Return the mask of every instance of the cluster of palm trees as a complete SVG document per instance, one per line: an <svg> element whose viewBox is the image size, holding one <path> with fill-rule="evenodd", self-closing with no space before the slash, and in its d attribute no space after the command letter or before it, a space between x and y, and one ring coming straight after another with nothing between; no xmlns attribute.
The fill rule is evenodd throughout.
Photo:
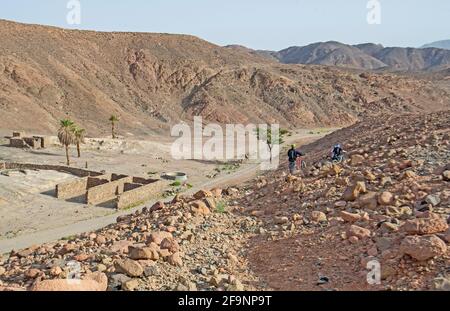
<svg viewBox="0 0 450 311"><path fill-rule="evenodd" d="M59 140L61 144L65 147L67 164L69 167L70 163L69 150L69 146L73 144L77 146L78 157L81 157L80 144L85 143L85 129L78 127L72 120L68 119L60 120L60 127L57 134Z"/></svg>
<svg viewBox="0 0 450 311"><path fill-rule="evenodd" d="M57 134L59 141L65 148L67 166L70 166L69 147L71 145L76 145L77 149L78 158L82 157L81 156L80 144L84 144L85 140L86 130L76 125L72 120L68 119L60 120L60 127ZM119 119L117 116L113 115L108 119L111 123L112 134L112 138L115 139L116 137L115 130L115 126Z"/></svg>

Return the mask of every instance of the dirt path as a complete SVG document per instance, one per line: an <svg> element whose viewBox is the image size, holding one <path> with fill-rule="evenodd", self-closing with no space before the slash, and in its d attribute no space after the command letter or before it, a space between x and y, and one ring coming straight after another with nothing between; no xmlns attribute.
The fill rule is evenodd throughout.
<svg viewBox="0 0 450 311"><path fill-rule="evenodd" d="M147 204L140 206L133 209L119 212L109 215L81 221L60 227L43 230L27 234L4 240L0 240L0 254L4 254L9 252L14 249L17 250L29 247L35 245L49 242L90 231L94 231L109 225L115 222L118 216L130 214L146 206L150 206L156 202L156 200L145 203ZM189 190L184 194L191 194L203 189L210 189L216 187L222 187L239 184L249 180L259 173L259 163L254 163L225 176L221 176ZM299 134L295 134L286 139L286 144L290 144L294 142L298 143L299 145L309 143L320 138L323 134L312 137L309 134L308 138L303 132ZM168 201L173 198L167 198Z"/></svg>

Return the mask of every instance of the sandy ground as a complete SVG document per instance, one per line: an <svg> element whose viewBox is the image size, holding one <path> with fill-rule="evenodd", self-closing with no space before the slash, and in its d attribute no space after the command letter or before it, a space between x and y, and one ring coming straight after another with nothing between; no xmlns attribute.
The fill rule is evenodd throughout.
<svg viewBox="0 0 450 311"><path fill-rule="evenodd" d="M57 183L75 177L67 174L49 171L9 171L0 177L0 253L15 248L24 247L100 228L114 222L116 217L122 213L130 213L130 211L119 212L107 207L92 206L59 200L54 197L54 188ZM253 161L248 161L236 167L220 163L192 160L173 160L170 154L172 138L158 138L158 140L114 140L106 138L87 139L82 148L82 158L76 158L76 149L72 147L71 152L72 166L94 170L146 177L158 177L165 172L180 171L187 173L192 187L190 192L204 188L237 184L258 174L259 164ZM65 156L63 148L57 145L41 150L28 150L7 147L4 139L0 145L0 161L47 164L65 164ZM319 138L330 130L312 131L308 130L299 130L286 139L286 144L301 141L305 143Z"/></svg>

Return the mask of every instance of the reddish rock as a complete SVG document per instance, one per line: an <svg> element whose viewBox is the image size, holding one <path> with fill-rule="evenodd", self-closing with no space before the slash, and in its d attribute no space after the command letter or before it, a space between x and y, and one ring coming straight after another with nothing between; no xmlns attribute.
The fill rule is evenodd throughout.
<svg viewBox="0 0 450 311"><path fill-rule="evenodd" d="M206 204L202 201L198 200L191 203L191 210L194 214L201 215L206 215L210 214L210 211Z"/></svg>
<svg viewBox="0 0 450 311"><path fill-rule="evenodd" d="M116 272L121 273L123 273L131 277L137 277L141 276L144 272L144 270L141 265L137 262L133 260L129 259L125 259L123 260L116 260L114 264L114 266L116 270Z"/></svg>
<svg viewBox="0 0 450 311"><path fill-rule="evenodd" d="M182 255L178 252L175 253L169 256L167 260L169 264L170 264L174 266L179 266L179 267L183 266L183 262L181 256Z"/></svg>
<svg viewBox="0 0 450 311"><path fill-rule="evenodd" d="M367 238L371 236L371 231L368 229L364 228L354 225L352 225L347 232L347 236L349 237L354 236L360 238L358 239L362 239Z"/></svg>
<svg viewBox="0 0 450 311"><path fill-rule="evenodd" d="M439 233L446 231L449 227L446 221L440 216L433 213L428 213L429 217L425 218L418 218L411 220L406 221L404 225L402 226L402 230L410 234L419 235L423 235Z"/></svg>
<svg viewBox="0 0 450 311"><path fill-rule="evenodd" d="M167 238L173 238L172 234L168 232L164 231L158 231L151 233L148 239L147 243L149 243L153 242L158 245L160 245L163 240Z"/></svg>
<svg viewBox="0 0 450 311"><path fill-rule="evenodd" d="M198 200L201 200L208 197L213 197L213 193L210 191L205 190L201 190L199 191L193 195L194 198Z"/></svg>
<svg viewBox="0 0 450 311"><path fill-rule="evenodd" d="M360 214L355 214L344 211L341 211L340 213L340 217L345 221L347 222L354 223L362 219Z"/></svg>
<svg viewBox="0 0 450 311"><path fill-rule="evenodd" d="M159 201L160 202L156 202L150 209L150 212L158 211L163 209L165 208L165 204L163 202Z"/></svg>
<svg viewBox="0 0 450 311"><path fill-rule="evenodd" d="M86 276L83 280L60 279L50 280L45 280L34 284L31 289L33 291L106 291L107 287L107 276L102 273L97 272Z"/></svg>
<svg viewBox="0 0 450 311"><path fill-rule="evenodd" d="M172 253L178 252L180 249L180 247L176 240L172 238L165 238L161 243L160 248L162 249L166 249L170 251Z"/></svg>
<svg viewBox="0 0 450 311"><path fill-rule="evenodd" d="M431 259L435 257L445 255L447 251L447 247L444 241L434 235L428 235L426 236L409 236L405 237L400 246L400 253L406 254L419 261L423 261Z"/></svg>
<svg viewBox="0 0 450 311"><path fill-rule="evenodd" d="M378 197L378 203L381 205L385 206L392 205L394 201L394 196L391 192L385 191L386 192L382 192Z"/></svg>

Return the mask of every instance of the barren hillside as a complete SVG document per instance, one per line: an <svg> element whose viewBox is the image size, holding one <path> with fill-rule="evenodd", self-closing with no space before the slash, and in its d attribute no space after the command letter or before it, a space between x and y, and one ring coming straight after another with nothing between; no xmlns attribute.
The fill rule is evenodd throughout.
<svg viewBox="0 0 450 311"><path fill-rule="evenodd" d="M169 126L182 120L190 120L195 115L201 115L211 122L279 122L288 127L339 125L349 125L364 115L383 112L394 113L448 109L450 105L450 94L426 79L359 73L318 66L284 65L241 49L223 48L191 36L141 33L106 33L70 30L0 21L0 113L0 128L54 133L61 118L70 117L88 129L90 136L109 133L108 117L113 112L121 117L120 134L144 135L153 132L167 134Z"/></svg>

